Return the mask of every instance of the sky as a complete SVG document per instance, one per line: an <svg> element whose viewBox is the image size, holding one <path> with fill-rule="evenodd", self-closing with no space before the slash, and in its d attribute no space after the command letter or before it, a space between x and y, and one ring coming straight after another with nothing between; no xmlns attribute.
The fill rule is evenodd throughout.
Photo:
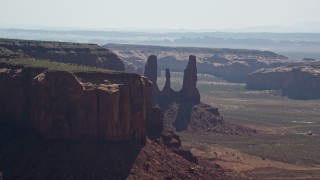
<svg viewBox="0 0 320 180"><path fill-rule="evenodd" d="M250 27L258 30L277 29L281 31L281 28L295 28L299 31L320 31L320 0L49 0L0 0L1 4L0 9L0 27L43 27L93 29L115 29L119 28L128 29L180 29L203 30L216 29L244 29Z"/></svg>

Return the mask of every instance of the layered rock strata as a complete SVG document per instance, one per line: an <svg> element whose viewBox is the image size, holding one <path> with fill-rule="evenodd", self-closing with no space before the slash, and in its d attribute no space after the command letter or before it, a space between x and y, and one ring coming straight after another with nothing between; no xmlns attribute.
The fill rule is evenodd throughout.
<svg viewBox="0 0 320 180"><path fill-rule="evenodd" d="M200 101L200 95L198 90L196 86L197 82L197 72L196 61L196 57L192 55L190 55L188 64L185 70L184 71L183 85L181 91L180 91L182 98L188 100L196 102L194 103L199 103Z"/></svg>
<svg viewBox="0 0 320 180"><path fill-rule="evenodd" d="M0 82L1 86L0 91L1 96L0 107L1 123L11 123L34 128L43 137L47 139L65 139L72 140L85 139L108 140L141 140L146 138L146 122L148 114L147 111L151 109L151 83L146 79L134 74L118 73L101 73L95 72L73 73L62 71L46 71L45 69L8 67L0 69Z"/></svg>
<svg viewBox="0 0 320 180"><path fill-rule="evenodd" d="M59 62L77 64L96 67L108 69L112 70L123 71L125 70L124 64L118 56L107 49L95 44L88 44L72 43L60 42L38 41L22 40L0 39L0 47L5 48L9 50L14 52L18 52L30 57L37 58L45 59Z"/></svg>
<svg viewBox="0 0 320 180"><path fill-rule="evenodd" d="M253 73L249 74L246 87L248 89L271 90L275 90L282 89L282 94L291 98L298 99L315 99L320 98L320 66L302 66L300 67L281 67L270 69L261 69Z"/></svg>
<svg viewBox="0 0 320 180"><path fill-rule="evenodd" d="M156 94L153 94L153 104L158 104L165 113L164 120L166 127L170 129L174 128L178 131L182 131L188 129L192 130L195 129L206 129L206 127L210 127L215 126L223 123L223 118L221 117L217 108L213 108L210 106L200 103L200 96L199 92L197 88L197 75L196 56L190 55L188 64L184 72L184 76L182 89L180 91L176 91L172 90L170 82L170 69L166 67L166 81L163 90ZM145 75L150 78L153 82L152 86L157 89L158 87L156 83L157 61L155 57L149 58L148 62L145 68ZM151 67L150 59L153 59L152 65ZM152 73L154 74L150 76L149 72ZM154 129L151 131L156 132L156 130ZM188 127L191 125L193 128Z"/></svg>
<svg viewBox="0 0 320 180"><path fill-rule="evenodd" d="M155 98L158 96L160 91L157 84L157 57L154 55L152 55L148 57L148 59L147 63L145 67L144 76L146 77L153 83L152 88L152 97L154 103L156 100Z"/></svg>
<svg viewBox="0 0 320 180"><path fill-rule="evenodd" d="M198 90L196 86L197 86L197 76L196 57L192 55L190 55L188 64L184 72L184 76L182 89L180 91L176 92L172 90L170 82L170 69L166 67L166 80L165 85L162 91L159 90L157 83L157 60L156 56L152 55L148 57L148 61L145 67L145 71L144 75L153 83L152 87L153 91L152 90L154 104L159 104L161 101L166 100L169 98L169 100L175 99L180 99L188 101L192 101L194 103L199 103L200 101L200 95Z"/></svg>

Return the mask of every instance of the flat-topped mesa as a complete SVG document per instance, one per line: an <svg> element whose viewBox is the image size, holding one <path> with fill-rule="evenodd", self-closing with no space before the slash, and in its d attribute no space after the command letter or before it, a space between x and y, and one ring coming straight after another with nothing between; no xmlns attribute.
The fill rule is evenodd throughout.
<svg viewBox="0 0 320 180"><path fill-rule="evenodd" d="M158 96L160 91L157 84L157 56L153 55L150 55L148 58L148 59L147 63L145 67L144 76L148 78L153 84L152 87L152 95L153 103L157 102L156 101L155 97L156 99Z"/></svg>
<svg viewBox="0 0 320 180"><path fill-rule="evenodd" d="M171 79L170 70L169 68L164 69L166 70L166 74L165 75L166 79L164 87L162 91L163 94L166 95L170 95L174 92L172 88L171 89L171 84L170 77Z"/></svg>
<svg viewBox="0 0 320 180"><path fill-rule="evenodd" d="M190 55L188 64L184 72L183 86L180 92L181 92L181 97L184 99L194 101L195 103L199 103L200 101L200 95L198 90L196 86L197 82L197 73L196 60L196 56L192 55Z"/></svg>
<svg viewBox="0 0 320 180"><path fill-rule="evenodd" d="M282 89L282 95L284 95L294 99L320 99L320 67L314 66L301 66L291 67L281 66L281 67L265 69L260 69L248 75L246 87L248 89L269 90L273 90Z"/></svg>
<svg viewBox="0 0 320 180"><path fill-rule="evenodd" d="M45 139L82 140L86 139L114 141L135 140L145 140L146 134L146 124L149 113L146 111L151 111L150 103L151 95L151 83L146 79L134 74L120 73L85 72L47 71L44 69L30 68L0 68L0 84L3 84L0 89L0 122L16 124L33 128Z"/></svg>
<svg viewBox="0 0 320 180"><path fill-rule="evenodd" d="M59 62L89 66L103 68L111 70L124 71L125 69L124 64L118 56L109 50L102 47L96 44L87 44L60 42L41 41L19 40L4 39L0 39L0 46L14 52L20 52L25 56Z"/></svg>

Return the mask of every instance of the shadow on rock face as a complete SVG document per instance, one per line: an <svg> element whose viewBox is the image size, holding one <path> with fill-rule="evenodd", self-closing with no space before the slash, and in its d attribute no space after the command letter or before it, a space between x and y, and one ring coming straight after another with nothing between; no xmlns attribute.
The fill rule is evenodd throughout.
<svg viewBox="0 0 320 180"><path fill-rule="evenodd" d="M4 125L0 125L0 149L0 169L3 174L3 179L126 179L130 173L130 170L141 150L145 146L144 142L136 141L111 142L101 141L51 141L43 141L39 135L29 130L20 128L15 126Z"/></svg>
<svg viewBox="0 0 320 180"><path fill-rule="evenodd" d="M177 117L176 115L175 123L176 131L182 131L187 129L189 122L190 122L192 109L193 107L196 103L189 101L185 102L181 102L178 108Z"/></svg>

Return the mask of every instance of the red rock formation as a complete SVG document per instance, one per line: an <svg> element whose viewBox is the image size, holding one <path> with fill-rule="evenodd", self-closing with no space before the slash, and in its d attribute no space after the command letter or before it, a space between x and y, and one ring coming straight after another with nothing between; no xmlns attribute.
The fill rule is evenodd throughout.
<svg viewBox="0 0 320 180"><path fill-rule="evenodd" d="M4 68L0 70L0 82L2 85L0 92L1 97L0 110L1 121L24 125L29 125L39 132L44 138L51 139L89 139L112 140L140 140L145 139L146 133L146 126L147 110L150 109L150 102L147 102L150 97L150 89L151 84L147 81L142 79L138 75L121 73L110 74L106 73L74 73L59 71L45 71L37 69L28 69Z"/></svg>
<svg viewBox="0 0 320 180"><path fill-rule="evenodd" d="M166 79L164 87L162 91L162 94L165 96L172 96L174 92L172 88L171 89L171 84L170 77L171 79L170 70L169 68L166 68Z"/></svg>
<svg viewBox="0 0 320 180"><path fill-rule="evenodd" d="M148 59L147 63L145 67L144 76L148 78L152 83L156 84L157 82L157 57L154 55L152 55L148 57Z"/></svg>
<svg viewBox="0 0 320 180"><path fill-rule="evenodd" d="M283 86L282 91L283 95L296 99L320 99L320 67L312 67L304 66L306 67L301 67L293 68L291 72L286 79Z"/></svg>
<svg viewBox="0 0 320 180"><path fill-rule="evenodd" d="M249 89L258 89L262 90L267 89L282 89L282 94L291 98L298 99L315 99L320 98L320 75L319 71L320 67L314 66L302 66L300 67L281 67L269 69L261 69L252 73L248 76L247 87Z"/></svg>
<svg viewBox="0 0 320 180"><path fill-rule="evenodd" d="M194 163L198 163L198 159L190 152L190 150L185 148L181 146L181 142L180 137L173 132L174 131L168 131L166 130L161 133L161 135L160 142L169 148L175 153L181 156L187 160Z"/></svg>
<svg viewBox="0 0 320 180"><path fill-rule="evenodd" d="M162 130L163 128L164 123L163 121L164 115L160 107L159 106L155 106L153 107L152 108L152 117L148 120L147 125L150 126L154 126L154 127Z"/></svg>
<svg viewBox="0 0 320 180"><path fill-rule="evenodd" d="M123 62L113 53L107 49L101 47L95 44L83 44L75 43L57 42L41 41L19 40L0 39L0 46L8 49L15 52L18 51L22 51L26 55L31 57L51 60L60 62L78 64L103 68L112 70L123 71L125 70Z"/></svg>
<svg viewBox="0 0 320 180"><path fill-rule="evenodd" d="M147 132L148 136L152 139L157 139L160 135L164 127L164 114L159 106L154 106L151 111L151 115L149 119L147 119Z"/></svg>
<svg viewBox="0 0 320 180"><path fill-rule="evenodd" d="M148 59L147 63L145 67L144 76L146 77L153 83L152 88L152 102L155 103L156 101L156 99L159 95L160 91L157 84L157 57L154 55L152 55L148 57Z"/></svg>
<svg viewBox="0 0 320 180"><path fill-rule="evenodd" d="M265 90L273 90L282 89L289 73L291 70L291 68L281 67L277 67L279 68L271 69L265 69L267 68L260 69L248 75L247 80L246 88L248 89Z"/></svg>
<svg viewBox="0 0 320 180"><path fill-rule="evenodd" d="M189 56L189 61L187 67L184 71L183 87L182 87L181 91L181 95L183 99L194 101L195 103L199 103L200 101L200 95L198 90L196 86L197 80L197 72L196 61L196 57L192 55Z"/></svg>

